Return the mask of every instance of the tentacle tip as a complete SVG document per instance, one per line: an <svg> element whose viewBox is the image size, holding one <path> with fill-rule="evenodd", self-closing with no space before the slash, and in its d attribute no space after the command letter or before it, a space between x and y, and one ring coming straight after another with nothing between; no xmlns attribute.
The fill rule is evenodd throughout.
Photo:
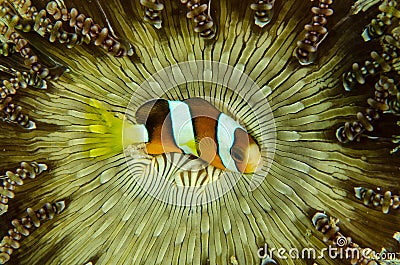
<svg viewBox="0 0 400 265"><path fill-rule="evenodd" d="M354 190L356 198L361 199L362 199L362 194L364 190L365 192L365 188L361 187L355 187Z"/></svg>
<svg viewBox="0 0 400 265"><path fill-rule="evenodd" d="M159 23L155 23L153 24L154 28L159 29L163 28L162 27L162 23L160 21Z"/></svg>
<svg viewBox="0 0 400 265"><path fill-rule="evenodd" d="M43 89L44 90L48 88L47 83L45 80L42 80L40 85L36 86L38 87L34 86L35 87L39 89Z"/></svg>
<svg viewBox="0 0 400 265"><path fill-rule="evenodd" d="M1 204L0 202L0 216L4 214L8 211L8 205L6 204Z"/></svg>
<svg viewBox="0 0 400 265"><path fill-rule="evenodd" d="M371 38L368 32L368 28L365 28L361 35L364 41L364 42L368 42L372 39Z"/></svg>
<svg viewBox="0 0 400 265"><path fill-rule="evenodd" d="M8 253L2 252L0 254L0 264L4 264L10 260L10 255Z"/></svg>
<svg viewBox="0 0 400 265"><path fill-rule="evenodd" d="M41 164L43 163L37 165L38 167L38 174L40 174L42 172L47 170L48 168L49 167L45 164Z"/></svg>
<svg viewBox="0 0 400 265"><path fill-rule="evenodd" d="M60 201L58 201L54 203L54 208L55 206L56 212L57 214L63 212L65 210L66 206L66 201L64 200Z"/></svg>
<svg viewBox="0 0 400 265"><path fill-rule="evenodd" d="M265 21L261 20L256 18L255 20L255 24L261 28L262 28L269 24L271 20L272 19L269 19Z"/></svg>
<svg viewBox="0 0 400 265"><path fill-rule="evenodd" d="M336 131L336 134L335 134L338 141L342 143L346 143L350 141L344 136L344 126L339 127Z"/></svg>
<svg viewBox="0 0 400 265"><path fill-rule="evenodd" d="M264 258L261 263L261 265L277 265L277 262L268 256L269 257Z"/></svg>
<svg viewBox="0 0 400 265"><path fill-rule="evenodd" d="M302 54L302 52L300 48L298 47L296 47L293 53L293 56L298 60L299 64L303 66L307 66L314 63L316 56L316 54L314 53L310 53Z"/></svg>
<svg viewBox="0 0 400 265"><path fill-rule="evenodd" d="M207 40L211 40L215 38L216 35L213 31L213 33L206 35L202 35L203 39Z"/></svg>
<svg viewBox="0 0 400 265"><path fill-rule="evenodd" d="M26 127L26 129L31 130L33 130L37 128L35 122L31 121L29 121Z"/></svg>
<svg viewBox="0 0 400 265"><path fill-rule="evenodd" d="M400 150L400 146L398 146L396 147L390 151L391 156L392 155L396 153Z"/></svg>
<svg viewBox="0 0 400 265"><path fill-rule="evenodd" d="M327 218L327 215L321 212L317 212L317 214L316 212L312 218L312 222L314 226L316 226L318 221L322 219Z"/></svg>
<svg viewBox="0 0 400 265"><path fill-rule="evenodd" d="M134 56L136 54L134 48L130 47L132 48L128 49L127 54L129 57Z"/></svg>
<svg viewBox="0 0 400 265"><path fill-rule="evenodd" d="M396 232L393 234L393 238L400 243L400 232Z"/></svg>

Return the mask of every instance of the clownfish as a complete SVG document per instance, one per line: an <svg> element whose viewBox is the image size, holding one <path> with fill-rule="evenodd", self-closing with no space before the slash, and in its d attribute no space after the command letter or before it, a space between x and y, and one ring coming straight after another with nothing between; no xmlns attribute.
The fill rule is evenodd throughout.
<svg viewBox="0 0 400 265"><path fill-rule="evenodd" d="M124 132L125 136L131 139L136 138L141 139L136 142L145 142L145 150L148 155L157 155L172 152L187 154L195 156L220 169L243 173L252 173L257 171L261 166L261 153L259 147L254 140L240 124L205 100L200 98L192 98L181 101L177 101L161 99L155 99L147 102L138 108L135 115L137 124L131 127L131 130Z"/></svg>

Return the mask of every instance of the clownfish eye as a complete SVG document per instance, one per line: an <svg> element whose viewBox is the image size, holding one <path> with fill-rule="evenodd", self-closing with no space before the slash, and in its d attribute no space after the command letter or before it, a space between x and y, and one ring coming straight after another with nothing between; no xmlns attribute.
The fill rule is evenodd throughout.
<svg viewBox="0 0 400 265"><path fill-rule="evenodd" d="M231 155L233 159L237 162L242 162L244 161L245 153L244 155L244 150L238 147L232 147L231 150Z"/></svg>

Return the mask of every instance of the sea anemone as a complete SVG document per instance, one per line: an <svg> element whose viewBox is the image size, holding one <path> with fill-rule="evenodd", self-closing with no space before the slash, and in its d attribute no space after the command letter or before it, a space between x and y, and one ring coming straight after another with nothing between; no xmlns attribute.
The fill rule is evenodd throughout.
<svg viewBox="0 0 400 265"><path fill-rule="evenodd" d="M400 22L400 5L395 0L319 1L232 0L208 1L203 0L75 1L0 0L0 112L1 116L0 253L0 264L277 264L398 264L400 191L398 146L400 131L397 125L400 106L399 80ZM251 175L225 171L178 153L151 155L142 152L143 146L132 142L130 135L136 122L135 110L151 99L185 100L194 97L203 98L243 126L259 145L263 162L261 171Z"/></svg>

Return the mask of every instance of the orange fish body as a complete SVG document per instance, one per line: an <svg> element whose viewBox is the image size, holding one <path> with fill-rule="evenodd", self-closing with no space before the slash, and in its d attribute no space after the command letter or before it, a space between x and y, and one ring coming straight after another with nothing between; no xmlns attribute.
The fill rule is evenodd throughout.
<svg viewBox="0 0 400 265"><path fill-rule="evenodd" d="M200 98L193 98L182 101L170 101L162 99L157 99L147 102L138 109L136 113L136 121L140 124L144 124L147 130L149 138L146 147L146 153L153 155L175 152L193 155L220 169L244 173L253 173L259 165L261 158L260 149L251 136L238 123L205 100Z"/></svg>

